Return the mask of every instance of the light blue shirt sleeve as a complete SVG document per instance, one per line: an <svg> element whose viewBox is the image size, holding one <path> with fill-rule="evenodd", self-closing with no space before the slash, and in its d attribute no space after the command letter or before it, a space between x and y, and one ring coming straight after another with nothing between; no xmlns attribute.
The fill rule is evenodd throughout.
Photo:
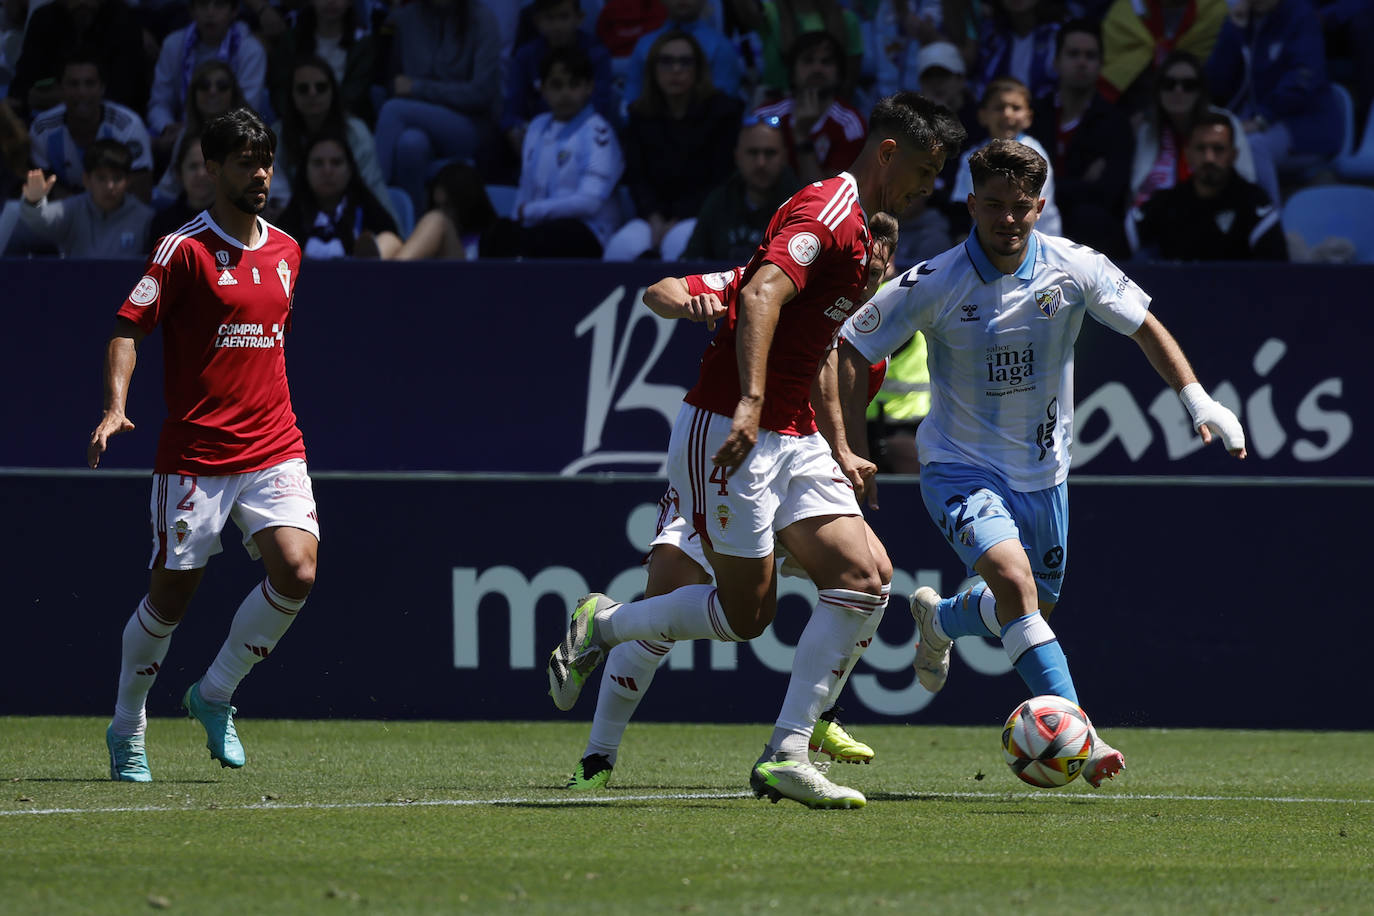
<svg viewBox="0 0 1374 916"><path fill-rule="evenodd" d="M884 285L865 306L849 318L842 328L841 335L853 345L871 365L891 355L921 330L926 319L926 304L936 297L927 294L932 291L933 284L927 281L923 290L921 281L928 273L925 261Z"/></svg>

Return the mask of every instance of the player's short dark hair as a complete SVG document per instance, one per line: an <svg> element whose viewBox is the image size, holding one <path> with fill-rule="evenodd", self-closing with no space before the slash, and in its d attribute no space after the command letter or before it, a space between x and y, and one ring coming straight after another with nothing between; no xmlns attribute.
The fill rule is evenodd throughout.
<svg viewBox="0 0 1374 916"><path fill-rule="evenodd" d="M1006 92L1015 92L1020 94L1024 97L1027 107L1031 107L1033 100L1032 94L1026 84L1013 76L999 76L990 81L985 88L980 99L979 105L980 109L985 106L994 98Z"/></svg>
<svg viewBox="0 0 1374 916"><path fill-rule="evenodd" d="M575 82L590 83L595 81L595 69L587 50L575 45L567 47L550 49L540 61L539 74L541 80L547 79L556 65L561 65Z"/></svg>
<svg viewBox="0 0 1374 916"><path fill-rule="evenodd" d="M1100 25L1091 19L1083 18L1075 18L1067 21L1060 27L1055 39L1055 54L1056 58L1061 54L1067 35L1075 33L1087 34L1095 39L1100 56L1103 51L1103 42Z"/></svg>
<svg viewBox="0 0 1374 916"><path fill-rule="evenodd" d="M898 220L892 215L883 211L878 211L869 216L869 231L874 243L886 245L890 251L895 250L898 241L899 229Z"/></svg>
<svg viewBox="0 0 1374 916"><path fill-rule="evenodd" d="M991 178L1000 177L1033 197L1038 198L1048 176L1048 164L1042 156L1029 146L1013 140L995 139L972 155L969 165L972 181L976 195L978 187Z"/></svg>
<svg viewBox="0 0 1374 916"><path fill-rule="evenodd" d="M1194 122L1189 132L1189 142L1199 129L1221 126L1226 129L1232 145L1236 143L1234 125L1230 117L1226 113L1209 109L1201 114Z"/></svg>
<svg viewBox="0 0 1374 916"><path fill-rule="evenodd" d="M210 120L206 125L201 136L201 148L205 160L223 163L229 156L246 148L262 163L270 165L274 159L277 140L276 136L252 110L240 106Z"/></svg>
<svg viewBox="0 0 1374 916"><path fill-rule="evenodd" d="M87 148L83 156L83 169L85 173L91 173L102 168L106 168L127 174L132 170L133 156L130 150L124 143L106 138L94 141Z"/></svg>
<svg viewBox="0 0 1374 916"><path fill-rule="evenodd" d="M833 34L824 30L815 30L802 33L796 37L785 52L785 63L788 82L792 83L795 67L801 56L817 47L824 46L829 47L836 61L838 78L841 84L845 82L848 66L847 55L844 46Z"/></svg>
<svg viewBox="0 0 1374 916"><path fill-rule="evenodd" d="M915 92L902 91L879 100L869 116L868 137L870 141L892 138L910 144L913 148L933 152L938 149L948 157L957 154L968 136L959 120L949 109Z"/></svg>

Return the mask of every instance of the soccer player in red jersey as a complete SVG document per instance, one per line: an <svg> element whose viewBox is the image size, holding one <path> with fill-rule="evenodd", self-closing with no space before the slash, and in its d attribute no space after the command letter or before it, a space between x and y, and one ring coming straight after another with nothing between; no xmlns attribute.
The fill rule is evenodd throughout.
<svg viewBox="0 0 1374 916"><path fill-rule="evenodd" d="M145 743L145 699L211 556L220 552L220 532L232 517L251 556L263 559L267 577L248 594L234 615L226 641L203 677L184 692L183 707L205 727L210 755L226 767L242 768L246 759L233 722L232 692L253 665L267 657L306 601L315 577L319 528L302 438L292 407L285 371L284 345L300 263L297 241L259 217L269 195L276 138L254 113L240 107L210 121L200 140L208 171L216 183L216 199L209 209L157 243L143 276L122 304L105 355L103 416L89 439L88 464L97 468L112 436L135 428L124 411L139 341L161 324L164 340L164 395L168 410L155 457L151 504L153 547L149 590L125 626L115 714L106 734L113 780L151 782Z"/></svg>
<svg viewBox="0 0 1374 916"><path fill-rule="evenodd" d="M830 445L818 431L809 397L816 371L841 325L863 297L871 246L866 211L900 213L929 191L948 154L956 152L965 135L952 113L914 93L897 93L875 105L866 142L850 171L803 188L777 210L744 274L737 302L703 356L699 381L688 393L669 442L669 476L717 577L715 585L691 585L660 596L620 605L604 595L591 595L575 607L566 637L549 658L550 693L561 710L573 706L587 677L611 647L630 640L697 639L740 641L756 637L772 620L776 606L775 537L818 587L820 599L799 641L780 722L750 774L757 795L792 798L811 807L850 808L865 804L862 793L833 784L807 760L808 740L832 685L865 623L887 602L854 492L864 481L835 474ZM857 462L840 462L859 478Z"/></svg>
<svg viewBox="0 0 1374 916"><path fill-rule="evenodd" d="M577 791L598 791L608 783L625 730L673 643L660 640L635 640L617 645L607 656L587 746L565 787ZM684 585L712 583L712 574L698 537L680 511L680 496L670 487L660 502L658 525L645 564L648 574L644 595L650 597L668 593ZM735 304L743 267L727 272L664 278L645 291L644 304L662 317L702 322L711 331ZM850 763L869 763L875 754L871 747L853 738L838 721L836 701L854 667L879 626L883 609L878 609L858 634L843 674L835 681L808 743L810 750ZM878 212L869 217L869 227L873 240L863 301L872 297L887 276L898 238L898 221L888 213ZM835 423L839 410L836 350L831 350L813 388L812 399L817 408L817 422L828 441L839 432ZM870 528L867 533L886 593L893 572L884 547ZM886 370L886 360L870 367L870 399L880 389ZM793 563L785 561L780 569L784 574L805 576Z"/></svg>

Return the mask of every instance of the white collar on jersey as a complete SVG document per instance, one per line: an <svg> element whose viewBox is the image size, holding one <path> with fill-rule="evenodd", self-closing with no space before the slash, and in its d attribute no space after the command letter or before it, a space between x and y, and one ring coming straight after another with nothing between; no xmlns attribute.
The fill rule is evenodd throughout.
<svg viewBox="0 0 1374 916"><path fill-rule="evenodd" d="M227 234L214 220L208 210L202 211L201 216L212 231L228 244L247 251L253 251L262 247L266 242L268 233L267 224L261 217L257 218L259 237L258 243L251 247L243 245L240 241Z"/></svg>
<svg viewBox="0 0 1374 916"><path fill-rule="evenodd" d="M965 248L982 282L990 283L1000 279L1004 276L1003 272L992 264L978 242L976 228L966 239ZM1019 279L1028 280L1033 278L1039 246L1039 233L1033 231L1028 242L1023 260L1013 274Z"/></svg>

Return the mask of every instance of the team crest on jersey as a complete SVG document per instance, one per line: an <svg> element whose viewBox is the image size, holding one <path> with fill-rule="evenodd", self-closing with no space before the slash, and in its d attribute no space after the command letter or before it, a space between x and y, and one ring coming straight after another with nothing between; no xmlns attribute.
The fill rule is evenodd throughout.
<svg viewBox="0 0 1374 916"><path fill-rule="evenodd" d="M129 296L130 302L138 306L145 306L155 301L159 293L159 285L156 279L146 274L138 282Z"/></svg>
<svg viewBox="0 0 1374 916"><path fill-rule="evenodd" d="M702 281L709 288L717 291L721 291L725 290L734 277L734 271L726 271L722 272L715 272L702 275Z"/></svg>
<svg viewBox="0 0 1374 916"><path fill-rule="evenodd" d="M218 250L216 253L216 262L220 268L224 268L228 266L230 259L230 253L226 250Z"/></svg>
<svg viewBox="0 0 1374 916"><path fill-rule="evenodd" d="M225 269L221 274L217 282L219 286L228 286L237 285L237 281L229 270Z"/></svg>
<svg viewBox="0 0 1374 916"><path fill-rule="evenodd" d="M184 519L178 519L173 526L173 531L177 545L181 545L190 532L190 527Z"/></svg>
<svg viewBox="0 0 1374 916"><path fill-rule="evenodd" d="M1041 311L1045 313L1047 317L1052 318L1062 306L1062 292L1060 287L1055 286L1046 290L1038 291L1035 296L1037 304Z"/></svg>
<svg viewBox="0 0 1374 916"><path fill-rule="evenodd" d="M731 520L731 515L729 507L723 504L716 507L716 519L720 529L723 533L726 530Z"/></svg>
<svg viewBox="0 0 1374 916"><path fill-rule="evenodd" d="M871 333L877 330L881 323L881 311L870 302L852 317L852 324L855 330L861 333Z"/></svg>
<svg viewBox="0 0 1374 916"><path fill-rule="evenodd" d="M284 291L289 299L291 291L290 283L291 277L291 270L284 259L280 259L277 266L277 274L282 284Z"/></svg>
<svg viewBox="0 0 1374 916"><path fill-rule="evenodd" d="M257 267L251 267L251 273L254 285L260 285L261 280L259 271Z"/></svg>
<svg viewBox="0 0 1374 916"><path fill-rule="evenodd" d="M821 247L818 237L810 232L799 232L788 241L788 252L797 264L804 266L812 263L818 255Z"/></svg>

